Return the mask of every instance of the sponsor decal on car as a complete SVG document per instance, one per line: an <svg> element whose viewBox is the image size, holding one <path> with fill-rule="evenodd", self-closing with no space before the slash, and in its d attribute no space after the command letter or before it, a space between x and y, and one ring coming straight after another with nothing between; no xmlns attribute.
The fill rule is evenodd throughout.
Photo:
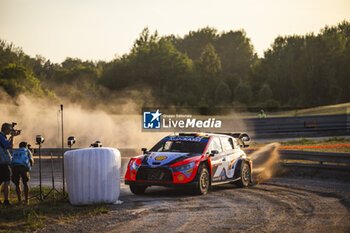
<svg viewBox="0 0 350 233"><path fill-rule="evenodd" d="M167 159L169 157L165 156L160 155L160 156L155 157L155 160L158 161L162 161Z"/></svg>
<svg viewBox="0 0 350 233"><path fill-rule="evenodd" d="M200 136L194 137L190 137L186 136L184 137L174 136L171 136L167 137L161 140L164 141L184 141L201 142L208 142L209 137L198 137Z"/></svg>
<svg viewBox="0 0 350 233"><path fill-rule="evenodd" d="M183 174L179 174L177 177L177 178L179 181L183 181L185 177Z"/></svg>
<svg viewBox="0 0 350 233"><path fill-rule="evenodd" d="M170 152L152 152L149 156L146 163L152 167L161 166L170 162L180 157L189 154L187 153L182 153L176 152L178 153ZM156 164L153 163L156 162Z"/></svg>

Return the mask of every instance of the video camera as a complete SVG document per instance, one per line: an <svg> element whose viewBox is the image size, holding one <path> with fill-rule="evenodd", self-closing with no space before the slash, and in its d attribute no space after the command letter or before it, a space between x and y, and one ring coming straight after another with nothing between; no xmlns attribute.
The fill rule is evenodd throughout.
<svg viewBox="0 0 350 233"><path fill-rule="evenodd" d="M15 136L16 136L21 134L21 130L17 130L13 128L18 124L14 122L13 121L11 125L12 127L11 134Z"/></svg>

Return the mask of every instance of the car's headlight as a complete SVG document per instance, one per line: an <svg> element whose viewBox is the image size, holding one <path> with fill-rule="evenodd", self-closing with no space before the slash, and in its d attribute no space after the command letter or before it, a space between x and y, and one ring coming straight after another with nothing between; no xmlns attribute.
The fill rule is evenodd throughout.
<svg viewBox="0 0 350 233"><path fill-rule="evenodd" d="M178 166L173 167L173 170L174 172L185 171L189 170L193 168L195 164L195 162L192 162L190 163Z"/></svg>

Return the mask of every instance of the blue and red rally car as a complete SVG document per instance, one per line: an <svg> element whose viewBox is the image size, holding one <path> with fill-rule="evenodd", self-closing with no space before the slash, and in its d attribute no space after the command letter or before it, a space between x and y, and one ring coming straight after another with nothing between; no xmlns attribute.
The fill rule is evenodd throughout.
<svg viewBox="0 0 350 233"><path fill-rule="evenodd" d="M196 194L206 194L211 186L226 183L235 183L242 187L248 186L251 182L252 162L247 158L245 153L240 147L249 147L250 139L247 133L227 133L223 134L201 133L180 133L177 135L167 136L157 143L153 148L148 151L143 147L144 154L130 159L125 177L125 184L129 185L131 191L135 194L143 194L148 186L189 186Z"/></svg>

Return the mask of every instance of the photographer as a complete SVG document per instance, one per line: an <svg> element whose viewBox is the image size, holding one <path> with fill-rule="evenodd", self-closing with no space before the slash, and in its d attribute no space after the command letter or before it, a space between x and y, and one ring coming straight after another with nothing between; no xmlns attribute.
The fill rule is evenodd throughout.
<svg viewBox="0 0 350 233"><path fill-rule="evenodd" d="M31 152L30 151L27 147L28 146L27 142L21 142L19 145L19 149L16 149L12 151L13 156L12 157L12 162L11 166L12 172L12 181L15 185L16 187L16 191L18 199L18 203L21 204L22 202L21 197L20 178L22 178L23 186L24 186L25 202L27 204L29 204L28 196L29 188L28 182L30 178L29 173L30 170L33 165L33 161Z"/></svg>
<svg viewBox="0 0 350 233"><path fill-rule="evenodd" d="M8 190L10 182L10 172L9 165L11 162L11 156L9 150L13 148L13 142L14 136L20 135L20 131L14 130L13 127L15 124L4 123L1 128L0 137L0 186L3 182L4 184L4 205L10 205L9 201L8 200ZM7 135L11 135L8 140Z"/></svg>

